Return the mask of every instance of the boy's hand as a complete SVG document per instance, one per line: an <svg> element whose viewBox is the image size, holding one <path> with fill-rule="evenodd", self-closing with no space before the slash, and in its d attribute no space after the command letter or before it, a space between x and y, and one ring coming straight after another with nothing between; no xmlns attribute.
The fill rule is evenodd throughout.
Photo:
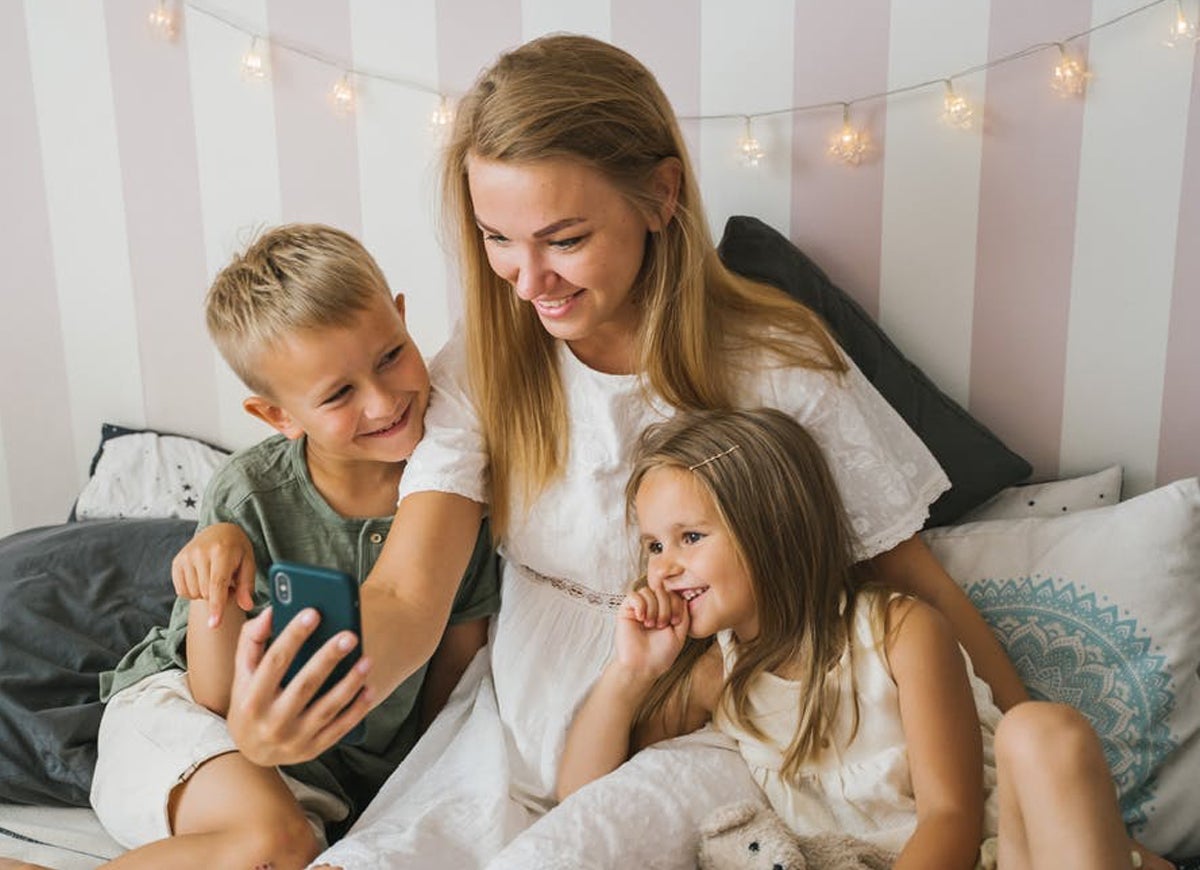
<svg viewBox="0 0 1200 870"><path fill-rule="evenodd" d="M629 673L649 678L656 678L669 669L683 647L689 627L689 617L684 599L676 593L643 587L629 594L622 603L618 612L615 640L615 663Z"/></svg>
<svg viewBox="0 0 1200 870"><path fill-rule="evenodd" d="M237 647L232 690L227 722L239 750L247 759L261 766L301 763L317 757L350 731L370 711L372 695L364 685L370 661L363 656L344 678L315 702L313 698L335 666L358 641L351 632L342 632L328 640L284 688L280 685L289 665L320 620L316 610L306 608L284 628L267 648L271 632L271 611L269 607L242 627Z"/></svg>
<svg viewBox="0 0 1200 870"><path fill-rule="evenodd" d="M209 610L208 626L216 629L220 624L231 588L239 608L248 612L253 608L253 594L255 578L255 563L253 550L248 538L238 525L231 523L218 523L201 530L174 558L172 564L172 578L175 590L179 596L193 600L202 599L207 602Z"/></svg>

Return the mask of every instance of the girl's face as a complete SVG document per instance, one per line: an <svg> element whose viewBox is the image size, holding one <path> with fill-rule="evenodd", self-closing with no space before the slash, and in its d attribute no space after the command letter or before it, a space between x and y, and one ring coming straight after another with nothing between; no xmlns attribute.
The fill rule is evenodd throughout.
<svg viewBox="0 0 1200 870"><path fill-rule="evenodd" d="M750 640L758 635L758 618L751 580L730 533L722 521L710 496L692 472L680 468L663 467L648 471L637 490L635 504L649 584L653 589L665 589L681 595L686 600L690 619L689 636L708 637L721 630L732 629L740 641Z"/></svg>
<svg viewBox="0 0 1200 870"><path fill-rule="evenodd" d="M556 338L566 341L578 358L588 366L607 373L632 373L638 312L629 295L645 256L648 221L598 170L563 158L526 163L512 163L471 157L468 162L468 180L472 203L491 269L512 286L519 299L532 305L545 329Z"/></svg>

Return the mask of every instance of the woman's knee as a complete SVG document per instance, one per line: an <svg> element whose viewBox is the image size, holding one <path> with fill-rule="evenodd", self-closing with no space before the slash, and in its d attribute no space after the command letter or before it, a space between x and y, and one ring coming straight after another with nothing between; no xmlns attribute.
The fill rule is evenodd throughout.
<svg viewBox="0 0 1200 870"><path fill-rule="evenodd" d="M1029 701L1012 708L1002 719L996 731L995 750L998 765L1033 771L1059 771L1103 761L1103 754L1098 738L1087 719L1072 707L1059 703Z"/></svg>

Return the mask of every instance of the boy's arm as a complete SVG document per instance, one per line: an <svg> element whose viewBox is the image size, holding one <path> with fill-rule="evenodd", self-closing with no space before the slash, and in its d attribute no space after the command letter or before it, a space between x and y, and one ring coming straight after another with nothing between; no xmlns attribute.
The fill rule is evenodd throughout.
<svg viewBox="0 0 1200 870"><path fill-rule="evenodd" d="M186 646L188 667L187 674L188 685L195 701L220 716L227 715L233 681L235 654L241 627L245 624L246 614L234 607L215 628L209 622L210 606L204 599L194 599L189 606Z"/></svg>
<svg viewBox="0 0 1200 870"><path fill-rule="evenodd" d="M439 492L417 492L402 500L380 557L361 588L364 657L338 685L314 703L309 702L338 661L354 646L342 646L350 633L338 634L323 646L284 691L279 684L305 638L315 629L315 621L293 619L268 649L269 616L249 620L240 635L228 721L232 735L245 756L261 766L309 761L333 745L375 706L433 655L446 627L459 582L469 563L482 518L482 505L462 496Z"/></svg>
<svg viewBox="0 0 1200 870"><path fill-rule="evenodd" d="M982 743L978 717L963 658L946 620L934 609L919 601L907 600L890 604L892 630L887 642L888 659L898 690L901 717L916 803L917 827L893 865L899 870L930 867L949 868L973 868L982 834L983 808L983 772Z"/></svg>
<svg viewBox="0 0 1200 870"><path fill-rule="evenodd" d="M423 732L442 709L475 655L487 642L489 618L485 617L448 626L440 644L430 661L421 691L419 720Z"/></svg>
<svg viewBox="0 0 1200 870"><path fill-rule="evenodd" d="M925 543L916 535L877 557L873 560L879 579L898 590L914 595L935 608L947 619L955 637L969 655L977 674L989 684L998 707L1003 711L1030 698L1015 669L996 637L968 597L947 573Z"/></svg>

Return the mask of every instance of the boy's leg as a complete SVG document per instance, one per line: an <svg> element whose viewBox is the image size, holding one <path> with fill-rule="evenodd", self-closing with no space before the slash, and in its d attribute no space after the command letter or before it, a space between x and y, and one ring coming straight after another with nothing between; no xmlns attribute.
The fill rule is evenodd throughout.
<svg viewBox="0 0 1200 870"><path fill-rule="evenodd" d="M995 747L999 795L999 865L1003 870L1047 867L1059 870L1105 870L1129 870L1132 866L1129 841L1117 805L1115 790L1099 741L1085 717L1066 705L1026 701L1005 714L996 732Z"/></svg>
<svg viewBox="0 0 1200 870"><path fill-rule="evenodd" d="M325 846L319 818L333 820L344 817L347 808L336 798L285 777L275 769L255 766L237 752L224 720L193 701L184 672L170 671L151 676L110 699L101 722L91 801L102 823L116 840L132 850L111 863L115 867L256 867L303 867Z"/></svg>

